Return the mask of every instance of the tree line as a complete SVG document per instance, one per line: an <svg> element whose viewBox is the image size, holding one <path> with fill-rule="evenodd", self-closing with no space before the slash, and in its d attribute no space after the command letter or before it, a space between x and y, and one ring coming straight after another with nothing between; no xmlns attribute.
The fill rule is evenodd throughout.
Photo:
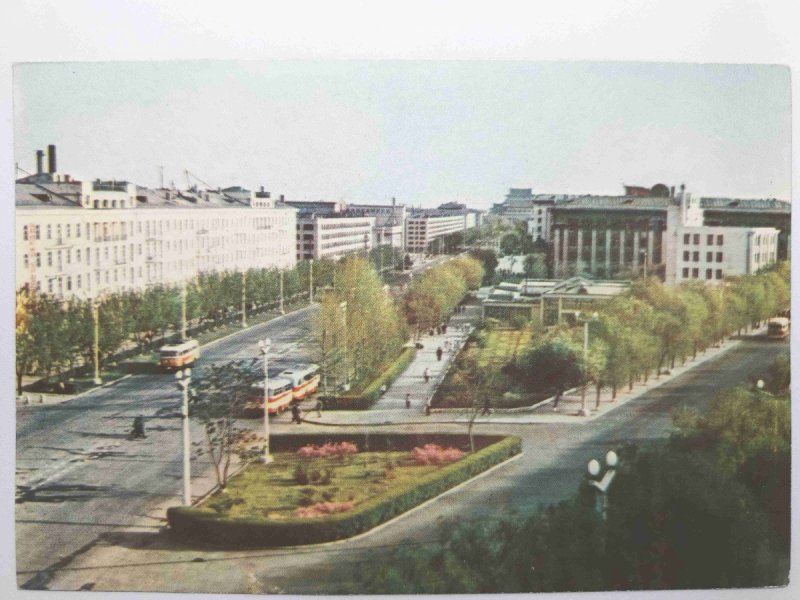
<svg viewBox="0 0 800 600"><path fill-rule="evenodd" d="M517 385L528 390L547 389L559 394L572 387L594 385L598 398L602 388L610 388L615 398L618 389L661 374L723 340L728 336L756 327L766 319L790 309L790 263L782 262L753 275L728 278L724 285L710 286L692 282L672 288L653 278L635 282L630 293L616 298L598 307L598 319L589 321L589 352L584 361L583 327L562 325L537 336L533 345L505 368ZM587 313L581 318L592 319Z"/></svg>
<svg viewBox="0 0 800 600"><path fill-rule="evenodd" d="M17 394L22 392L22 379L25 374L36 373L48 378L65 370L92 364L94 359L94 317L92 300L71 299L66 301L47 294L30 292L27 288L21 288L16 295L16 360ZM141 290L120 292L103 296L96 303L100 334L98 338L100 365L104 364L131 342L143 350L179 331L181 327L182 287L158 285ZM246 273L236 272L203 273L186 284L186 314L189 327L214 327L240 315L243 293L247 309L256 311L276 307L280 301L281 273L279 269L250 269ZM306 260L283 272L283 297L288 300L308 293L311 264ZM333 286L337 264L329 260L320 260L313 263L313 288L320 289Z"/></svg>

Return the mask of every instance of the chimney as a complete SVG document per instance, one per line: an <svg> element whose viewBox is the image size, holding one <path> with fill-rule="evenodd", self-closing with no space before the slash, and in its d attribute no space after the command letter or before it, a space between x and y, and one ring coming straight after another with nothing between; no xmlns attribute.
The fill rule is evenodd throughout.
<svg viewBox="0 0 800 600"><path fill-rule="evenodd" d="M43 171L43 165L44 151L40 150L36 150L36 158L37 168L36 173L40 175Z"/></svg>
<svg viewBox="0 0 800 600"><path fill-rule="evenodd" d="M279 199L280 199L281 202L283 202L285 198L283 194L281 194Z"/></svg>
<svg viewBox="0 0 800 600"><path fill-rule="evenodd" d="M51 143L48 147L48 172L52 174L56 172L56 146Z"/></svg>
<svg viewBox="0 0 800 600"><path fill-rule="evenodd" d="M260 191L262 194L265 190L264 191L264 186L262 186L264 185L260 186Z"/></svg>

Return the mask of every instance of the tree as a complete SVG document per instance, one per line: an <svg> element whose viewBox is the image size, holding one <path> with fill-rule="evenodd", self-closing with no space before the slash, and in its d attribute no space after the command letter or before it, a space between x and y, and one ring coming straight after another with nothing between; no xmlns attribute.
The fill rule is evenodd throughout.
<svg viewBox="0 0 800 600"><path fill-rule="evenodd" d="M479 260L483 264L484 272L483 283L487 284L493 279L498 262L496 253L492 250L486 249L471 249L469 255Z"/></svg>
<svg viewBox="0 0 800 600"><path fill-rule="evenodd" d="M526 278L547 278L547 271L546 258L545 254L535 253L537 254L528 254L525 256L523 264Z"/></svg>
<svg viewBox="0 0 800 600"><path fill-rule="evenodd" d="M192 380L190 400L190 415L202 423L206 436L206 448L198 450L198 454L208 454L215 468L215 474L220 488L225 488L228 482L232 459L237 455L241 461L251 461L264 450L253 446L258 438L250 430L237 425L236 415L241 413L245 406L252 386L263 381L263 373L260 360L255 358L248 361L241 360L222 364L213 364L204 369L201 375Z"/></svg>
<svg viewBox="0 0 800 600"><path fill-rule="evenodd" d="M583 348L575 342L569 334L562 331L550 337L544 339L520 356L517 362L517 372L529 389L545 391L554 390L556 394L554 405L556 407L563 392L569 388L581 385L583 379L582 358Z"/></svg>

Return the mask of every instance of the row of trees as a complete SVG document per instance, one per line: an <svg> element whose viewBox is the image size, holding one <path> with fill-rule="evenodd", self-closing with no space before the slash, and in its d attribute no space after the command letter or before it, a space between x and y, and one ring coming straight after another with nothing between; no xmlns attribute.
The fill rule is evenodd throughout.
<svg viewBox="0 0 800 600"><path fill-rule="evenodd" d="M784 586L788 579L790 542L791 444L787 359L774 367L771 390L736 389L722 393L707 414L684 412L674 418L678 432L672 439L640 448L630 446L620 449L621 465L609 491L607 521L594 510L594 490L584 483L574 498L531 515L478 521L441 530L439 542L397 550L353 574L352 587L340 591L364 593L495 593Z"/></svg>
<svg viewBox="0 0 800 600"><path fill-rule="evenodd" d="M435 266L411 282L403 298L403 310L408 325L413 331L416 339L420 333L443 323L461 301L468 290L478 288L483 281L484 271L480 262L469 256L460 256L443 264Z"/></svg>
<svg viewBox="0 0 800 600"><path fill-rule="evenodd" d="M17 292L16 363L17 387L20 394L23 375L35 372L48 378L61 371L93 362L94 320L92 301L74 299L66 301L41 293L32 294L24 288ZM181 330L182 289L177 287L155 286L141 291L132 291L107 295L96 301L100 335L98 339L101 364L120 351L125 344L131 342L144 349L155 340ZM277 306L281 297L281 272L276 269L251 269L245 273L229 272L202 274L186 285L186 316L190 326L214 326L240 314L243 292L248 311ZM310 262L301 262L294 269L283 270L283 297L288 300L309 292ZM336 264L332 261L321 260L313 264L313 283L315 290L335 285Z"/></svg>
<svg viewBox="0 0 800 600"><path fill-rule="evenodd" d="M601 307L598 321L589 323L590 337L588 359L584 363L583 327L559 327L538 338L534 346L521 355L508 369L521 387L555 390L557 394L568 388L592 383L596 386L598 397L602 388L610 387L614 396L619 387L656 376L715 344L721 342L725 337L757 325L764 320L789 308L789 263L780 263L758 274L728 279L725 285L711 286L690 283L679 287L669 287L654 279L638 281L628 295L618 297Z"/></svg>

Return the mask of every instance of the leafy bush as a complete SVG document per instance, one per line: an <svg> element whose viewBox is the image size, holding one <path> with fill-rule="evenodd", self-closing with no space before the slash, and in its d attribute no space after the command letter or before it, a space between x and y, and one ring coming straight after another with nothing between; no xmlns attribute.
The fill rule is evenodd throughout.
<svg viewBox="0 0 800 600"><path fill-rule="evenodd" d="M384 385L388 386L404 372L416 356L416 347L408 347L403 349L398 358L375 379L359 394L352 394L326 398L326 409L331 410L365 410L371 407L381 396L381 387Z"/></svg>
<svg viewBox="0 0 800 600"><path fill-rule="evenodd" d="M297 484L302 485L307 485L309 482L309 477L306 466L301 464L297 464L294 470L293 475L294 480Z"/></svg>
<svg viewBox="0 0 800 600"><path fill-rule="evenodd" d="M416 464L421 465L436 465L445 464L457 461L463 458L466 453L453 447L444 449L440 446L433 444L426 444L423 448L415 447L412 451L412 457Z"/></svg>
<svg viewBox="0 0 800 600"><path fill-rule="evenodd" d="M516 437L505 437L454 463L448 464L403 486L397 486L386 493L365 501L345 512L332 514L323 519L302 518L287 520L270 520L258 517L225 518L197 508L185 507L170 507L167 516L170 527L179 536L201 540L207 543L237 547L291 546L324 542L347 538L368 530L430 499L521 452L521 440Z"/></svg>
<svg viewBox="0 0 800 600"><path fill-rule="evenodd" d="M243 498L232 498L228 496L220 496L209 502L208 506L213 510L219 514L229 511L233 506L245 503Z"/></svg>
<svg viewBox="0 0 800 600"><path fill-rule="evenodd" d="M298 501L298 506L310 506L315 503L314 500L315 490L312 488L305 488L299 491L301 495Z"/></svg>
<svg viewBox="0 0 800 600"><path fill-rule="evenodd" d="M354 443L345 441L338 443L327 443L321 446L311 445L307 445L300 448L296 454L298 458L307 459L333 457L331 456L340 457L358 453L358 447Z"/></svg>

